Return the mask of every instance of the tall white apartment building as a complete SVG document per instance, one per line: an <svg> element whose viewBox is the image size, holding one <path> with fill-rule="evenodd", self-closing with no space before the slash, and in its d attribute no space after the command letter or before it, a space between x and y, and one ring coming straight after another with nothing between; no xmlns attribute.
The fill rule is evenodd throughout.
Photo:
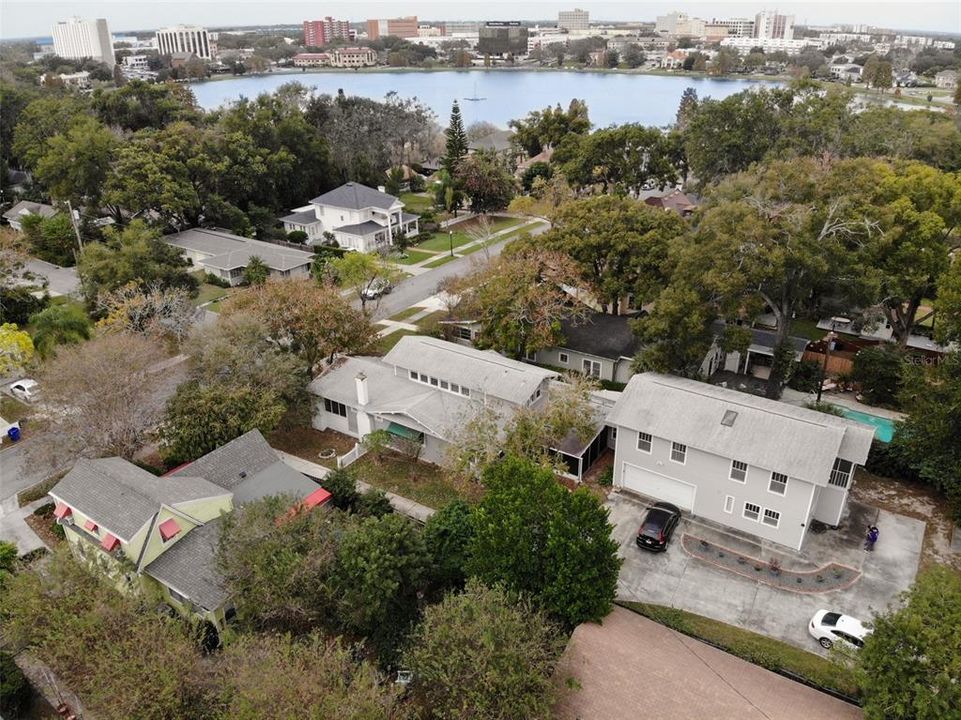
<svg viewBox="0 0 961 720"><path fill-rule="evenodd" d="M782 40L793 40L794 26L794 16L781 15L774 11L762 11L756 15L754 25L754 37L763 40L773 39Z"/></svg>
<svg viewBox="0 0 961 720"><path fill-rule="evenodd" d="M73 17L67 20L56 23L52 29L54 52L58 56L69 59L80 59L91 58L112 68L116 64L112 39L105 19L82 19L78 17Z"/></svg>
<svg viewBox="0 0 961 720"><path fill-rule="evenodd" d="M565 29L573 33L585 31L589 31L589 11L579 9L575 9L570 11L560 11L558 14L558 27Z"/></svg>
<svg viewBox="0 0 961 720"><path fill-rule="evenodd" d="M192 53L199 58L207 60L213 59L214 54L212 44L207 30L203 27L186 25L178 25L161 29L156 32L157 47L160 55L171 55L175 53Z"/></svg>
<svg viewBox="0 0 961 720"><path fill-rule="evenodd" d="M712 25L725 27L729 37L752 37L754 33L755 20L746 18L733 18L729 19L714 19L710 24Z"/></svg>

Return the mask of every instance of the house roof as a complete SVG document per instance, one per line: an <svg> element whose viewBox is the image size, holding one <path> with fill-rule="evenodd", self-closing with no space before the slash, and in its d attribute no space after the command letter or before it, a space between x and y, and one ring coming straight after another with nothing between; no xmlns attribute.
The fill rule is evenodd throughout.
<svg viewBox="0 0 961 720"><path fill-rule="evenodd" d="M685 213L692 212L698 207L692 198L676 189L671 192L662 196L651 196L646 198L644 202L648 205L655 207L659 207L668 210L673 210L681 214Z"/></svg>
<svg viewBox="0 0 961 720"><path fill-rule="evenodd" d="M468 145L471 150L492 150L498 152L507 151L511 146L511 140L513 133L507 130L498 129L485 136L477 139Z"/></svg>
<svg viewBox="0 0 961 720"><path fill-rule="evenodd" d="M194 529L166 550L145 568L144 572L208 610L216 609L226 601L228 594L217 564L217 547L222 526L220 520L216 519Z"/></svg>
<svg viewBox="0 0 961 720"><path fill-rule="evenodd" d="M545 379L558 377L555 372L510 359L496 353L424 336L404 336L384 357L385 363L439 378L512 403L524 404Z"/></svg>
<svg viewBox="0 0 961 720"><path fill-rule="evenodd" d="M389 209L399 202L398 198L394 196L355 182L348 182L311 200L311 204L358 210L368 208Z"/></svg>
<svg viewBox="0 0 961 720"><path fill-rule="evenodd" d="M81 459L50 492L51 495L84 514L126 542L158 512L162 503L175 508L181 503L230 495L225 489L203 478L190 474L173 477L158 477L119 457L93 460Z"/></svg>
<svg viewBox="0 0 961 720"><path fill-rule="evenodd" d="M227 270L246 267L252 257L257 256L271 269L277 271L286 271L309 264L314 254L279 245L242 237L224 231L201 228L194 228L163 237L164 241L170 245L208 256L203 261L204 265L215 268Z"/></svg>
<svg viewBox="0 0 961 720"><path fill-rule="evenodd" d="M302 499L317 489L317 484L296 471L281 460L259 431L255 429L210 452L197 460L170 473L167 477L201 476L218 486L232 492L237 505L272 495L290 494Z"/></svg>
<svg viewBox="0 0 961 720"><path fill-rule="evenodd" d="M296 212L280 218L280 221L297 224L308 225L315 223L320 222L316 215L315 211L313 209Z"/></svg>
<svg viewBox="0 0 961 720"><path fill-rule="evenodd" d="M56 208L45 204L24 200L17 203L7 211L3 213L3 218L9 221L21 219L23 216L34 214L39 215L45 218L49 218L57 214Z"/></svg>
<svg viewBox="0 0 961 720"><path fill-rule="evenodd" d="M577 352L615 360L624 357L633 357L639 348L640 344L630 325L633 317L621 315L617 316L598 312L591 312L583 320L576 322L568 318L561 320L561 331L565 340L559 347Z"/></svg>
<svg viewBox="0 0 961 720"><path fill-rule="evenodd" d="M386 229L386 226L371 220L362 223L349 225L345 225L334 228L335 231L355 235L365 236Z"/></svg>
<svg viewBox="0 0 961 720"><path fill-rule="evenodd" d="M820 485L826 485L837 456L863 466L873 440L873 428L854 421L692 380L653 373L645 373L632 377L609 417L610 424L646 432L727 458L734 459ZM737 413L732 425L723 425L721 421L729 410Z"/></svg>
<svg viewBox="0 0 961 720"><path fill-rule="evenodd" d="M756 328L750 328L752 337L750 345L762 348L775 349L777 345L777 332L767 330ZM786 339L789 345L796 353L803 353L809 343L807 339L794 336L790 336ZM723 320L717 320L712 323L711 328L714 333L719 336L725 332L727 325Z"/></svg>

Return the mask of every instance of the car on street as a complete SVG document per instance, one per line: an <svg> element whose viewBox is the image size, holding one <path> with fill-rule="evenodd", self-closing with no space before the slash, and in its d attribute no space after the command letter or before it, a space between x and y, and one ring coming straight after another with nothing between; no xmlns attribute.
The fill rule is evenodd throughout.
<svg viewBox="0 0 961 720"><path fill-rule="evenodd" d="M388 293L393 289L391 284L387 279L379 278L372 281L363 291L363 296L365 300L374 300Z"/></svg>
<svg viewBox="0 0 961 720"><path fill-rule="evenodd" d="M681 510L673 504L662 502L657 502L649 508L637 533L636 544L643 549L658 552L665 551L672 535L681 517Z"/></svg>
<svg viewBox="0 0 961 720"><path fill-rule="evenodd" d="M33 402L38 398L40 391L40 386L34 379L22 379L11 384L8 389L11 395L18 399L27 402Z"/></svg>
<svg viewBox="0 0 961 720"><path fill-rule="evenodd" d="M855 618L840 613L821 609L815 614L809 624L809 633L826 649L830 649L839 641L856 649L862 648L866 637L871 631Z"/></svg>

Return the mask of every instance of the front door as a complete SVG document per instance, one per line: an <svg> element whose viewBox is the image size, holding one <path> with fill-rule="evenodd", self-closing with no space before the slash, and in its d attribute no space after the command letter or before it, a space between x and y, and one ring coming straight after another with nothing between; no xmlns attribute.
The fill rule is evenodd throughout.
<svg viewBox="0 0 961 720"><path fill-rule="evenodd" d="M349 407L347 412L348 430L349 432L356 435L358 427L357 422L357 411Z"/></svg>

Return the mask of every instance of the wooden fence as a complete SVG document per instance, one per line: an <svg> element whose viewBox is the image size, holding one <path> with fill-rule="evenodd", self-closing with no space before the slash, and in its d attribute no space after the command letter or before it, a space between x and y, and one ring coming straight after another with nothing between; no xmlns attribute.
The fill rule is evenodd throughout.
<svg viewBox="0 0 961 720"><path fill-rule="evenodd" d="M833 353L827 358L826 375L845 375L850 374L853 368L853 354L847 353ZM818 366L823 366L825 357L825 354L809 351L805 351L803 355L803 361L817 362Z"/></svg>

